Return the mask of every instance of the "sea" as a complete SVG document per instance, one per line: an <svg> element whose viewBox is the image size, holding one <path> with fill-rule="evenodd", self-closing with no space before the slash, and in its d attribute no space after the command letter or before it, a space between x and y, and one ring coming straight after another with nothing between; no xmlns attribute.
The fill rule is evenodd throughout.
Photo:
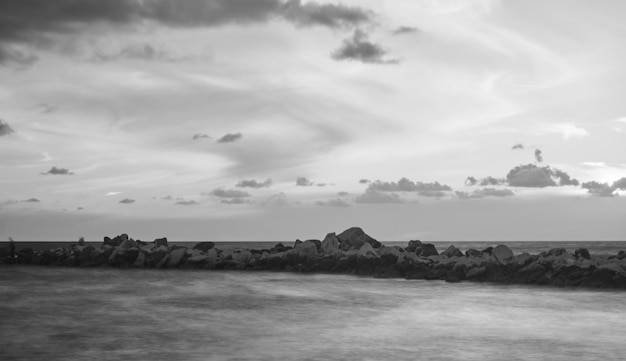
<svg viewBox="0 0 626 361"><path fill-rule="evenodd" d="M391 279L376 279L359 276L273 272L84 268L0 265L0 360L164 360L395 360L624 360L626 353L626 292L611 290L561 289L542 286L499 285L484 283ZM598 245L585 243L592 253L615 254L626 243ZM554 244L514 246L507 243L516 253L554 248ZM564 248L579 247L580 243L558 243ZM478 249L487 243L468 247Z"/></svg>

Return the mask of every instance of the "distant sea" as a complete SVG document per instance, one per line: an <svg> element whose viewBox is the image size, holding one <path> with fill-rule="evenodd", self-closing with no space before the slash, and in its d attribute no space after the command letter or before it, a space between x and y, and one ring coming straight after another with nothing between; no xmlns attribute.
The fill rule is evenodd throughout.
<svg viewBox="0 0 626 361"><path fill-rule="evenodd" d="M464 252L470 249L481 250L501 244L507 245L516 255L522 253L527 252L531 254L535 254L555 248L565 248L568 252L572 252L578 248L587 248L592 255L614 255L621 250L626 250L626 241L470 241L448 242L426 242L434 244L439 252L443 251L451 245L456 246ZM217 248L223 249L230 248L265 249L270 249L278 242L214 242ZM77 242L15 242L16 250L29 247L35 250L39 250L62 247L68 247ZM387 246L399 246L405 248L408 244L408 242L382 242ZM184 246L192 248L197 242L169 242L172 244ZM103 244L100 242L87 242L84 244L91 244L95 246ZM287 246L293 246L293 243L282 242ZM8 242L0 242L3 247Z"/></svg>

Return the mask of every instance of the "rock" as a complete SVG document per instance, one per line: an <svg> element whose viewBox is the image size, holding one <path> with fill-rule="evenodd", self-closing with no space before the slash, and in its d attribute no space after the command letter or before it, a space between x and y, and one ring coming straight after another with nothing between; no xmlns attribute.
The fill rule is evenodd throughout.
<svg viewBox="0 0 626 361"><path fill-rule="evenodd" d="M550 256L559 257L567 254L567 252L565 248L552 248L554 249L550 249L547 253L547 256ZM545 251L544 254L546 254Z"/></svg>
<svg viewBox="0 0 626 361"><path fill-rule="evenodd" d="M623 273L624 271L624 269L619 265L615 263L609 263L598 266L598 269L605 269L610 270L616 273Z"/></svg>
<svg viewBox="0 0 626 361"><path fill-rule="evenodd" d="M441 253L442 256L449 257L462 257L464 256L460 249L456 248L455 246L451 245L445 251Z"/></svg>
<svg viewBox="0 0 626 361"><path fill-rule="evenodd" d="M514 258L513 262L520 266L525 266L531 262L532 262L533 258L529 253L526 252L519 255Z"/></svg>
<svg viewBox="0 0 626 361"><path fill-rule="evenodd" d="M252 254L249 250L243 249L236 249L231 252L231 259L240 267L245 267L252 259Z"/></svg>
<svg viewBox="0 0 626 361"><path fill-rule="evenodd" d="M486 273L487 269L486 267L476 267L468 270L465 275L465 279L471 280L479 278L482 276Z"/></svg>
<svg viewBox="0 0 626 361"><path fill-rule="evenodd" d="M121 242L118 237L116 237L113 239L110 238L105 236L103 242L104 245L108 245L114 247L118 246Z"/></svg>
<svg viewBox="0 0 626 361"><path fill-rule="evenodd" d="M292 247L285 246L281 243L280 242L277 244L272 248L270 250L271 253L275 253L284 252L292 249Z"/></svg>
<svg viewBox="0 0 626 361"><path fill-rule="evenodd" d="M481 252L484 253L491 255L494 248L492 247L487 247L487 248L482 250Z"/></svg>
<svg viewBox="0 0 626 361"><path fill-rule="evenodd" d="M161 238L158 238L153 241L154 245L155 243L157 247L159 247L163 246L168 247L168 239L165 237Z"/></svg>
<svg viewBox="0 0 626 361"><path fill-rule="evenodd" d="M359 250L363 243L368 243L374 248L379 248L382 246L381 243L367 235L361 228L356 227L352 227L339 234L337 237L340 242L340 247L344 250L355 249Z"/></svg>
<svg viewBox="0 0 626 361"><path fill-rule="evenodd" d="M424 257L435 256L439 254L434 245L432 244L424 243L426 244L423 244L417 248L415 254L419 256Z"/></svg>
<svg viewBox="0 0 626 361"><path fill-rule="evenodd" d="M137 246L135 242L133 240L126 238L128 239L123 240L118 246L119 249L127 249L132 248Z"/></svg>
<svg viewBox="0 0 626 361"><path fill-rule="evenodd" d="M323 254L328 255L335 257L339 257L344 255L339 246L339 241L335 234L336 233L328 233L324 239L321 243L321 250Z"/></svg>
<svg viewBox="0 0 626 361"><path fill-rule="evenodd" d="M95 262L98 255L98 252L95 247L94 247L90 245L85 247L79 252L79 253L77 257L78 265L83 266L88 266L95 265Z"/></svg>
<svg viewBox="0 0 626 361"><path fill-rule="evenodd" d="M407 246L405 251L408 252L415 252L422 244L423 243L419 240L411 240L408 242L408 246Z"/></svg>
<svg viewBox="0 0 626 361"><path fill-rule="evenodd" d="M309 240L297 244L292 251L294 256L300 259L311 259L316 258L318 253L317 251L318 249L316 243Z"/></svg>
<svg viewBox="0 0 626 361"><path fill-rule="evenodd" d="M170 267L176 267L180 265L187 251L187 247L180 247L182 248L177 248L173 250L169 253L169 256L167 262L167 266Z"/></svg>
<svg viewBox="0 0 626 361"><path fill-rule="evenodd" d="M200 250L204 252L206 252L211 249L215 247L215 244L212 242L199 242L192 248L195 250Z"/></svg>
<svg viewBox="0 0 626 361"><path fill-rule="evenodd" d="M516 273L515 278L516 282L528 284L532 284L537 282L547 271L546 267L540 264L536 263L531 263L521 269Z"/></svg>
<svg viewBox="0 0 626 361"><path fill-rule="evenodd" d="M514 255L513 253L507 246L503 245L498 245L492 250L492 254L500 264L505 265L509 264L514 259Z"/></svg>
<svg viewBox="0 0 626 361"><path fill-rule="evenodd" d="M579 259L580 258L587 259L587 260L591 258L589 251L585 248L579 248L575 250L574 254L575 258Z"/></svg>
<svg viewBox="0 0 626 361"><path fill-rule="evenodd" d="M466 252L466 256L469 257L481 257L483 254L483 252L473 249L468 249Z"/></svg>
<svg viewBox="0 0 626 361"><path fill-rule="evenodd" d="M620 250L617 255L617 259L625 259L626 257L626 252L622 250Z"/></svg>
<svg viewBox="0 0 626 361"><path fill-rule="evenodd" d="M137 267L142 268L145 266L146 262L146 255L145 253L140 251L137 256L135 260L132 265L133 267Z"/></svg>
<svg viewBox="0 0 626 361"><path fill-rule="evenodd" d="M357 270L357 274L364 275L371 275L379 264L381 260L380 258L372 246L368 243L364 243L358 251L357 254L357 264L356 266Z"/></svg>

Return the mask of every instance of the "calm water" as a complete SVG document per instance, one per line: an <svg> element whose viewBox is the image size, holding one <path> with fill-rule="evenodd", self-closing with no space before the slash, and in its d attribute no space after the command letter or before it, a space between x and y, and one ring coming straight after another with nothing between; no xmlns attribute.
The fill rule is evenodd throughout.
<svg viewBox="0 0 626 361"><path fill-rule="evenodd" d="M626 305L624 292L549 289L537 287L503 286L470 283L448 284L438 281L381 280L348 276L172 270L135 270L23 267L0 267L0 360L386 360L623 360L626 353Z"/></svg>

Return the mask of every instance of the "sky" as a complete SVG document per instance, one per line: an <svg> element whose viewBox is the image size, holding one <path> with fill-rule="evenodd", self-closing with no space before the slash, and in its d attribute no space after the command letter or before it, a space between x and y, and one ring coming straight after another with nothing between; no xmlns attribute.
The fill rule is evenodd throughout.
<svg viewBox="0 0 626 361"><path fill-rule="evenodd" d="M165 236L174 241L281 241L316 238L357 225L379 241L411 241L626 240L626 22L626 3L619 1L552 0L540 1L456 0L381 1L215 0L0 0L0 239L22 241L96 241L123 233L146 241Z"/></svg>

